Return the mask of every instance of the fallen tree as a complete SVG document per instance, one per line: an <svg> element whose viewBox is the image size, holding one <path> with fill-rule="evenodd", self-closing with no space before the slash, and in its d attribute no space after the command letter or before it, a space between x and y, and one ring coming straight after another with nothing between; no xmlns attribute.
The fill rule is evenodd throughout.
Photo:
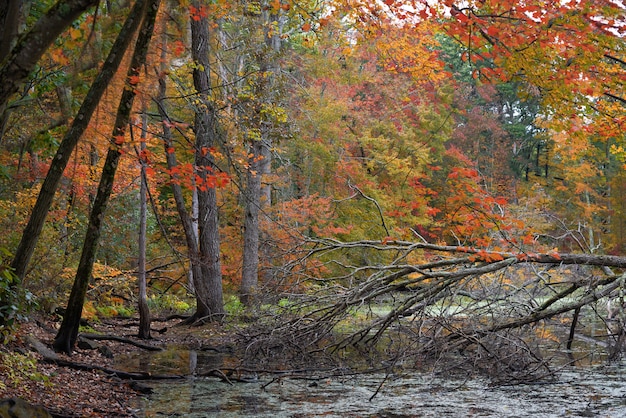
<svg viewBox="0 0 626 418"><path fill-rule="evenodd" d="M321 354L346 358L346 353L357 350L372 362L381 362L391 367L425 364L447 368L454 365L474 371L479 369L500 382L536 380L551 375L552 360L562 353L575 357L571 350L581 309L587 320L603 324L603 336L581 334L581 341L594 340L608 358L616 358L622 350L624 331L624 316L607 311L605 301L613 299L619 307L623 306L624 273L613 273L612 269L626 269L626 257L605 255L487 251L474 248L395 240L346 242L324 239L310 241L301 250L300 256L281 271L282 278L299 278L289 294L282 315L273 317L264 328L258 325L242 334L249 356L256 361L274 356L280 351L283 358L289 356L295 361Z"/></svg>

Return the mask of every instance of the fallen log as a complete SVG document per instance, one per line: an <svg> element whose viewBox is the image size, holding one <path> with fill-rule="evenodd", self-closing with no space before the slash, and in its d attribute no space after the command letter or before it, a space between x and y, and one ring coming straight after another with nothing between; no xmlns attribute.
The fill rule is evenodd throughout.
<svg viewBox="0 0 626 418"><path fill-rule="evenodd" d="M72 368L73 369L87 371L101 371L109 375L117 377L121 379L136 380L157 380L182 379L186 377L185 375L170 375L152 374L148 372L128 372L103 366L85 363L70 361L62 358L56 353L49 349L45 344L34 337L29 335L26 340L42 357L44 362L55 364L59 366Z"/></svg>
<svg viewBox="0 0 626 418"><path fill-rule="evenodd" d="M68 367L76 370L91 371L101 371L109 375L117 377L121 379L134 380L167 380L182 379L186 377L185 375L170 375L152 374L148 372L127 372L102 366L65 360L60 358L52 359L44 357L44 361L56 364L63 367Z"/></svg>
<svg viewBox="0 0 626 418"><path fill-rule="evenodd" d="M107 340L120 342L128 344L150 351L163 351L163 348L151 345L138 342L127 338L114 335L98 334L84 334L84 333L79 335L83 338L93 340Z"/></svg>

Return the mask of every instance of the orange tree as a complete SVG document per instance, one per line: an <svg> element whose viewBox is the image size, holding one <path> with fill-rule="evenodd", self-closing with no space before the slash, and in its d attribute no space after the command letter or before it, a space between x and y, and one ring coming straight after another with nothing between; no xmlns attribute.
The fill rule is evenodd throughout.
<svg viewBox="0 0 626 418"><path fill-rule="evenodd" d="M624 116L623 76L624 72L623 47L623 8L611 1L587 1L574 4L548 1L516 3L490 1L464 4L450 1L444 3L451 16L445 30L464 47L464 59L474 67L474 76L486 83L519 82L521 96L538 102L540 107L534 124L544 131L544 146L536 161L542 166L543 186L549 190L554 202L551 210L564 220L564 225L583 225L583 235L589 248L619 249L623 244L621 227L622 215L614 210L620 207L612 196L620 191L621 181L617 175L623 138ZM480 65L487 61L494 65Z"/></svg>

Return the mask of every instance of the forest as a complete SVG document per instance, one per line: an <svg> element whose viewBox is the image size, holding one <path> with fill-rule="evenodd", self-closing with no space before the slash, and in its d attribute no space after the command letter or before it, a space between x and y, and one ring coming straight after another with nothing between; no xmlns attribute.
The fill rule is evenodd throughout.
<svg viewBox="0 0 626 418"><path fill-rule="evenodd" d="M240 363L212 370L210 375L233 383L238 372L306 374L314 370L349 370L353 373L415 369L485 376L495 384L531 383L553 378L563 361L573 364L599 349L602 362L620 361L626 346L626 53L626 8L617 0L438 1L430 0L16 0L0 3L0 288L0 398L20 397L46 406L53 416L134 416L126 411L95 409L77 387L81 400L58 401L69 373L100 373L133 383L149 376L122 372L84 347L87 341L122 349L160 349L192 339L197 346L228 347ZM119 385L105 378L83 384L98 392L98 384Z"/></svg>

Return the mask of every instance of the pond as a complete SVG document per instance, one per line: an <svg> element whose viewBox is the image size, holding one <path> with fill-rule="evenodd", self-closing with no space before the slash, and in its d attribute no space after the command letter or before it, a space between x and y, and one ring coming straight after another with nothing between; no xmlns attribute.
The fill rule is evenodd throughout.
<svg viewBox="0 0 626 418"><path fill-rule="evenodd" d="M147 382L155 392L144 398L137 407L137 415L143 417L421 417L510 417L531 416L536 418L549 417L626 417L626 373L624 363L614 364L563 368L558 372L556 381L542 384L503 386L490 386L489 382L480 378L462 379L426 373L411 372L400 376L388 376L377 374L324 378L295 379L273 375L249 376L246 382L229 383L214 377L191 377L181 380ZM140 355L120 360L126 368L148 370L154 373L177 373L186 374L193 370L199 375L229 364L233 359L217 354L179 350L170 350L150 356Z"/></svg>

